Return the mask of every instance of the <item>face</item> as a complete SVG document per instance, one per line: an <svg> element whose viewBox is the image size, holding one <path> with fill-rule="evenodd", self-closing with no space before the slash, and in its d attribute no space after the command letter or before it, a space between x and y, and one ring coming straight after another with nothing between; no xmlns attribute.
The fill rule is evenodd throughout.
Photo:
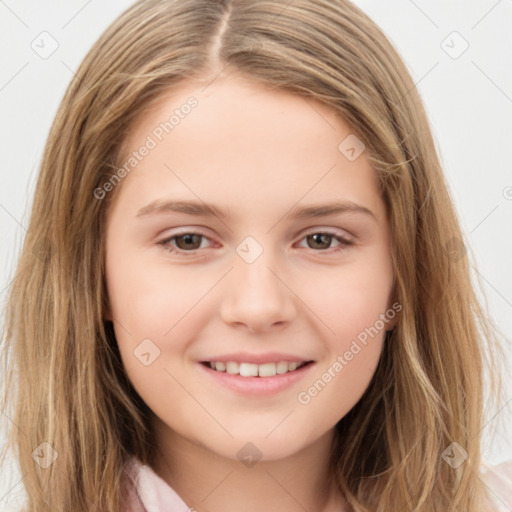
<svg viewBox="0 0 512 512"><path fill-rule="evenodd" d="M370 383L381 353L386 331L393 327L398 309L390 302L393 283L389 227L373 170L349 127L327 106L283 91L276 91L233 74L209 84L188 83L159 99L136 125L125 144L125 171L117 174L123 180L107 188L120 187L108 215L106 235L106 275L110 306L106 317L112 321L124 366L133 385L154 414L159 435L180 438L231 460L250 441L267 461L297 453L332 431L336 423L356 404Z"/></svg>

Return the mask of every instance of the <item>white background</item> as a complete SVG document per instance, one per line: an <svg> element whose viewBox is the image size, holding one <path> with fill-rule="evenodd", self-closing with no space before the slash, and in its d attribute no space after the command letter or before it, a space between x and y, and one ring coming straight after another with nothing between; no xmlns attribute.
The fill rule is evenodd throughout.
<svg viewBox="0 0 512 512"><path fill-rule="evenodd" d="M444 168L464 230L474 255L491 316L508 340L512 340L512 139L512 1L483 0L472 2L447 0L356 0L357 4L375 20L393 42L405 60L425 102ZM28 0L0 0L0 107L1 111L0 138L1 176L0 201L0 222L2 233L0 276L0 299L4 305L8 285L14 274L15 262L27 224L29 209L41 156L51 122L66 88L79 64L92 44L116 16L133 2L126 0L58 0L35 3ZM495 464L512 457L511 443L505 432L506 425L512 428L512 385L505 392L505 405L500 411L491 411L486 429L486 459ZM16 510L16 498L22 490L21 476L12 463L4 467L0 477L0 510ZM44 30L58 42L58 49L45 60L30 47L39 41ZM498 427L497 436L492 442L489 436L492 427ZM0 415L5 424L10 421L4 414ZM467 50L454 59L467 43Z"/></svg>

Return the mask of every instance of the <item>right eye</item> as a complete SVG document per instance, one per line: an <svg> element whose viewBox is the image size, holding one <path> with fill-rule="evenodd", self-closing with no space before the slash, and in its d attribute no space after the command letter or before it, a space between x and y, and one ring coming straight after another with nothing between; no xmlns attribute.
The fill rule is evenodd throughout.
<svg viewBox="0 0 512 512"><path fill-rule="evenodd" d="M201 239L209 239L203 232L195 232L183 231L166 238L158 242L158 244L170 249L169 253L175 252L183 254L190 253L195 255L195 251L201 249Z"/></svg>

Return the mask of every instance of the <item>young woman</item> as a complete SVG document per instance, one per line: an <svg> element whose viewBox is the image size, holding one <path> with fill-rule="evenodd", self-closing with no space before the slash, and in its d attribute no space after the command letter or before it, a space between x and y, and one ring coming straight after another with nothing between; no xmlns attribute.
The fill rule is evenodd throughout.
<svg viewBox="0 0 512 512"><path fill-rule="evenodd" d="M16 449L28 499L25 511L262 511L490 511L493 484L483 473L480 449L484 395L484 363L496 336L474 295L461 231L441 170L420 98L404 65L378 27L348 1L152 0L137 2L109 27L85 58L63 100L48 139L36 191L30 225L10 297L3 354L12 350L5 399L14 425L7 445Z"/></svg>

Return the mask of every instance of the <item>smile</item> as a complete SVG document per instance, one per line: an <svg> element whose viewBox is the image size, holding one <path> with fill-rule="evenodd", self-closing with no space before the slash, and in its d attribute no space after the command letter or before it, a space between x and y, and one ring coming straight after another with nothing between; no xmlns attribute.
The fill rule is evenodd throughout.
<svg viewBox="0 0 512 512"><path fill-rule="evenodd" d="M291 361L282 360L275 362L266 361L259 364L246 362L241 358L242 363L229 360L225 362L213 361L205 361L198 365L209 382L242 396L251 396L256 397L271 396L298 385L315 366L315 361Z"/></svg>
<svg viewBox="0 0 512 512"><path fill-rule="evenodd" d="M202 364L209 365L210 368L218 372L224 372L231 375L239 375L243 377L271 377L284 374L295 371L310 363L312 361L292 362L284 361L274 362L270 362L262 364L257 364L245 362L240 363L233 361L226 362L207 362Z"/></svg>

